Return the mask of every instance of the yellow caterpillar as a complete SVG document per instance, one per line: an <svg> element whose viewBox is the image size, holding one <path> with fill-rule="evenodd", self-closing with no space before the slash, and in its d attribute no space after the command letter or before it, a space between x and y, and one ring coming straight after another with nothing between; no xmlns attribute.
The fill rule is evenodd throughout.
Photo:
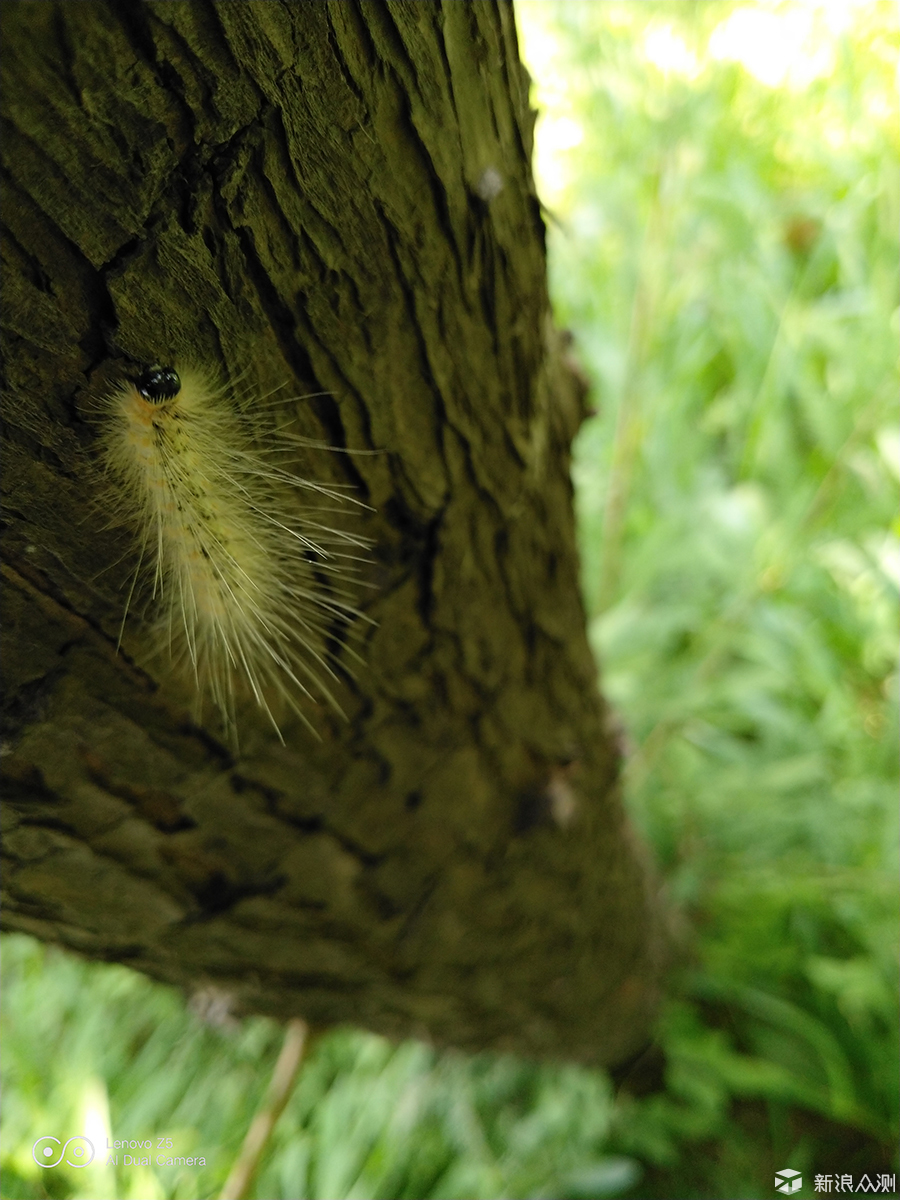
<svg viewBox="0 0 900 1200"><path fill-rule="evenodd" d="M141 563L149 559L153 572L153 594L159 604L161 633L172 655L192 672L200 696L210 695L231 736L236 736L235 699L245 684L281 736L269 699L278 695L309 725L297 702L298 695L323 696L340 712L325 679L336 678L326 646L357 612L341 584L352 572L365 540L330 527L322 519L344 500L335 490L298 477L278 465L277 456L304 439L261 427L258 415L237 404L196 370L152 365L110 395L102 449L119 512L139 533ZM309 492L309 504L297 504L299 491ZM126 606L126 617L138 576L134 577Z"/></svg>

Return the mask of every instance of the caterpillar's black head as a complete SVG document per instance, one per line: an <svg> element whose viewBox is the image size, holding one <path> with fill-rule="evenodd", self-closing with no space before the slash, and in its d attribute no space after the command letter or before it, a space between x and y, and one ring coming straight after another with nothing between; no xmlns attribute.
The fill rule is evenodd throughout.
<svg viewBox="0 0 900 1200"><path fill-rule="evenodd" d="M174 367L155 364L145 368L133 381L140 395L151 404L163 404L177 396L181 389L181 380Z"/></svg>

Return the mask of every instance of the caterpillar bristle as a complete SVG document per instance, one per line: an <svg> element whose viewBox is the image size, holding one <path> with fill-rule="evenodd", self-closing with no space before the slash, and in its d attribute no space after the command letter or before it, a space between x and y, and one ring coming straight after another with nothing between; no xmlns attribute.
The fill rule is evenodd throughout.
<svg viewBox="0 0 900 1200"><path fill-rule="evenodd" d="M145 561L151 559L153 597L158 606L157 633L177 667L190 673L199 697L210 697L233 741L237 739L237 701L247 691L282 737L270 700L275 696L315 732L299 698L321 699L342 712L330 685L348 670L330 648L336 642L358 661L359 657L346 643L347 632L362 616L347 585L365 559L368 540L329 523L329 514L346 513L348 502L360 503L343 488L302 478L272 460L314 442L265 424L259 408L214 385L197 369L152 365L118 387L108 398L102 450L120 514L139 534L139 563L124 606L127 617Z"/></svg>

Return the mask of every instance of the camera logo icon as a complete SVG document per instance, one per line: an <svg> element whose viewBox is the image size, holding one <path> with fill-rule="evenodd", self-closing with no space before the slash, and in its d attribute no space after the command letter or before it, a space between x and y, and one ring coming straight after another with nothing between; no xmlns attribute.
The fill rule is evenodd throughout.
<svg viewBox="0 0 900 1200"><path fill-rule="evenodd" d="M782 1169L776 1173L775 1180L775 1187L778 1192L790 1195L799 1190L802 1186L802 1177L801 1172L790 1169Z"/></svg>
<svg viewBox="0 0 900 1200"><path fill-rule="evenodd" d="M49 1168L57 1166L65 1159L67 1166L80 1169L89 1165L93 1160L95 1153L93 1143L86 1137L79 1135L69 1138L63 1145L57 1137L46 1135L37 1139L32 1146L32 1157L39 1167Z"/></svg>

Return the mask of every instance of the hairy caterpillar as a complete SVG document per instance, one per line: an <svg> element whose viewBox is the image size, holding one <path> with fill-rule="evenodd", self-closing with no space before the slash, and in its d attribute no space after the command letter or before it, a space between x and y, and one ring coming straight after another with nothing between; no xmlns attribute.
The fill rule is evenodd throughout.
<svg viewBox="0 0 900 1200"><path fill-rule="evenodd" d="M269 700L279 695L309 727L296 697L321 695L341 711L325 680L336 677L327 645L356 612L342 586L365 540L328 526L323 519L344 498L333 489L298 477L277 464L277 456L304 439L272 431L264 442L248 409L235 404L196 370L155 365L125 383L109 396L102 450L119 512L140 534L140 561L125 607L124 625L142 563L149 558L153 573L153 594L160 608L159 629L172 657L191 672L200 697L209 694L231 736L236 739L236 696L245 685L281 737ZM311 503L298 505L298 491L308 492Z"/></svg>

